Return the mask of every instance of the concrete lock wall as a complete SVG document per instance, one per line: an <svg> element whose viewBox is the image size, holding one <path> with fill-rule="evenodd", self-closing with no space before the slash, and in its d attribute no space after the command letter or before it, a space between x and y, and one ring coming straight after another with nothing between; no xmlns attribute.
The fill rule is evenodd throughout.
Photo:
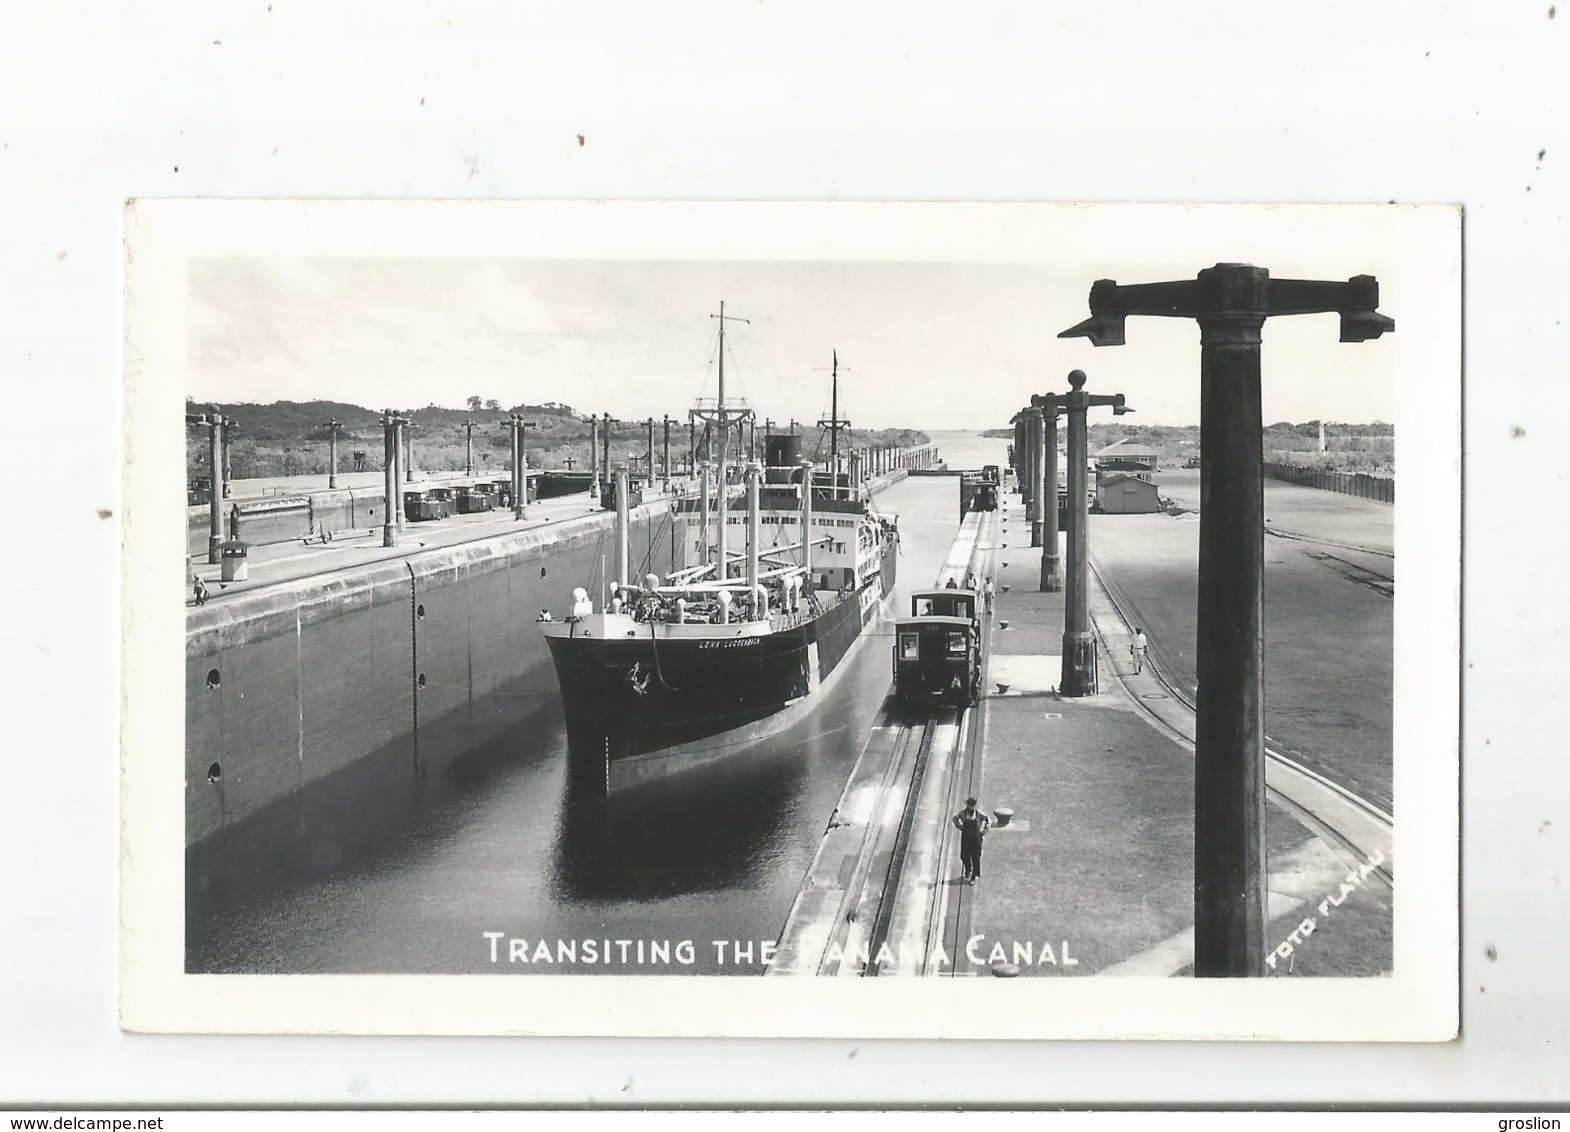
<svg viewBox="0 0 1570 1132"><path fill-rule="evenodd" d="M238 501L242 510L240 538L253 545L268 545L316 536L324 530L333 532L367 529L380 526L383 521L383 490L379 487L319 492L298 496L299 505L249 514L244 512L248 504L268 504L266 499ZM210 515L207 506L188 508L188 553L199 556L206 553L210 529ZM230 537L231 512L237 501L225 500L222 507L223 539Z"/></svg>
<svg viewBox="0 0 1570 1132"><path fill-rule="evenodd" d="M288 584L206 605L190 615L186 651L186 830L188 846L336 771L373 756L402 774L430 773L555 701L559 686L535 618L543 607L561 620L570 605L571 590L615 570L612 516L597 515L365 568L348 576ZM672 552L665 503L633 510L631 553L634 566L667 572Z"/></svg>

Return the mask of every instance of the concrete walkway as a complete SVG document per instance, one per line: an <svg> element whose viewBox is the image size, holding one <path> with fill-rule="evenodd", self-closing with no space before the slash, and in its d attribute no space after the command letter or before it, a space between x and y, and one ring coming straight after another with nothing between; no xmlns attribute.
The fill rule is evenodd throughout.
<svg viewBox="0 0 1570 1132"><path fill-rule="evenodd" d="M406 521L398 536L398 547L382 547L383 528L379 525L355 530L342 530L329 542L299 539L252 547L248 557L248 579L221 583L221 566L208 564L204 558L192 556L191 572L203 579L210 589L209 601L275 583L302 579L400 558L420 552L594 516L609 515L586 492L530 503L524 520L515 519L510 508L474 514L458 514L439 521L423 522ZM670 497L654 494L644 496L645 505L661 503ZM186 605L192 607L194 599L188 590Z"/></svg>
<svg viewBox="0 0 1570 1132"><path fill-rule="evenodd" d="M248 557L247 580L222 582L222 565L208 564L203 556L188 555L188 575L200 576L209 589L209 602L269 585L311 578L403 558L412 554L589 518L608 523L611 514L586 492L530 502L525 519L515 519L509 507L476 514L456 514L439 521L423 522L406 521L398 535L398 547L382 547L382 526L339 531L330 542L300 539L251 547ZM678 479L671 493L649 492L643 496L643 506L655 506L695 494L696 488ZM867 486L874 496L906 477L902 470L873 478ZM188 610L194 608L194 590L187 584L185 604Z"/></svg>
<svg viewBox="0 0 1570 1132"><path fill-rule="evenodd" d="M1019 497L1006 496L986 699L981 798L983 808L1011 807L1017 816L987 836L981 880L974 889L965 953L950 957L954 974L1091 975L1168 976L1192 972L1193 763L1190 748L1141 710L1142 699L1167 696L1148 673L1134 677L1123 632L1098 641L1100 692L1088 698L1058 699L1064 595L1038 592L1041 549L1032 547ZM1275 949L1270 974L1376 975L1391 966L1390 889L1377 873L1348 862L1346 846L1324 840L1279 804L1268 804L1265 833L1270 870L1267 948ZM945 855L940 882L960 875L953 851ZM1112 634L1107 609L1100 609L1097 631Z"/></svg>

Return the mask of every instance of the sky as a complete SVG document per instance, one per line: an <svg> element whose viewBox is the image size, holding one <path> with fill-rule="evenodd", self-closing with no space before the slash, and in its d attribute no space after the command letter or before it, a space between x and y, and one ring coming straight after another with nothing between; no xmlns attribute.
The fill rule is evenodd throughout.
<svg viewBox="0 0 1570 1132"><path fill-rule="evenodd" d="M1068 370L1085 369L1090 392L1125 394L1139 424L1196 424L1199 416L1199 332L1192 320L1130 318L1125 347L1100 349L1055 335L1088 316L1089 284L1104 276L1126 283L1189 278L1209 263L1020 263L206 257L189 261L187 390L199 401L219 403L332 400L375 408L463 407L470 394L510 405L552 401L625 419L684 415L699 396L715 396L718 309L749 322L726 322L726 397L746 397L760 419L814 421L829 414L831 357L839 356L841 414L856 427L1001 428L1032 393L1066 391ZM1392 339L1340 345L1335 315L1271 319L1263 338L1264 420L1394 421ZM1368 266L1314 261L1270 264L1274 275L1346 278ZM1385 286L1380 309L1401 322L1401 296Z"/></svg>

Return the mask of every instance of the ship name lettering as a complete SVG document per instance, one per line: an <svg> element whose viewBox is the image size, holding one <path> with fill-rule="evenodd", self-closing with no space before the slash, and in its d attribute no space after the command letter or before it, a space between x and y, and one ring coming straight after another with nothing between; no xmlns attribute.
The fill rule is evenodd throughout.
<svg viewBox="0 0 1570 1132"><path fill-rule="evenodd" d="M744 637L719 640L706 640L699 643L699 650L741 647L759 644L759 637Z"/></svg>

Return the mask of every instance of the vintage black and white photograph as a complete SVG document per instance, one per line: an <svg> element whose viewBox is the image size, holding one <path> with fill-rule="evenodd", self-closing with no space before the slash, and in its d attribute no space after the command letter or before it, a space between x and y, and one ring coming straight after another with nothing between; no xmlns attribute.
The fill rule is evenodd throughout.
<svg viewBox="0 0 1570 1132"><path fill-rule="evenodd" d="M893 205L402 205L150 201L128 211L124 1024L133 1029L1026 1037L1206 1036L1442 1040L1456 1033L1460 230L1452 208Z"/></svg>

